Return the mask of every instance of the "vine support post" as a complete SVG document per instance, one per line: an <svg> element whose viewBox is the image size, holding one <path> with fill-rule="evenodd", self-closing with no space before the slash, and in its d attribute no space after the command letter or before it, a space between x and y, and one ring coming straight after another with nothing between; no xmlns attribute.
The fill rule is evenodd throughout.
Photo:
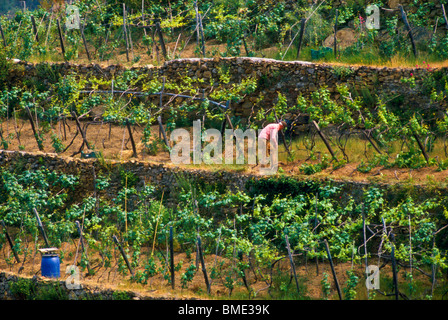
<svg viewBox="0 0 448 320"><path fill-rule="evenodd" d="M415 44L413 35L412 30L409 24L406 13L402 5L398 5L398 7L401 12L401 17L405 25L408 32L409 38L411 42L412 47L414 56L415 57L417 56L417 52Z"/></svg>
<svg viewBox="0 0 448 320"><path fill-rule="evenodd" d="M78 233L79 231L80 238L79 240L81 245L82 251L86 256L87 257L87 254L85 249L83 240L82 229L78 220L76 220L75 223L77 227ZM90 274L91 274L90 264L87 258L87 267L87 268Z"/></svg>
<svg viewBox="0 0 448 320"><path fill-rule="evenodd" d="M300 59L299 58L302 45L303 37L305 28L306 20L304 17L302 20L301 18L301 25L300 30L298 43L297 50L296 60Z"/></svg>
<svg viewBox="0 0 448 320"><path fill-rule="evenodd" d="M46 48L47 47L47 43L49 35L51 28L51 26L53 18L53 10L52 8L52 13L51 13L49 22L47 28L46 32L45 41L44 47Z"/></svg>
<svg viewBox="0 0 448 320"><path fill-rule="evenodd" d="M113 235L113 239L115 243L119 249L122 256L125 261L126 264L132 276L134 276L134 272L123 249L119 241L115 235Z"/></svg>
<svg viewBox="0 0 448 320"><path fill-rule="evenodd" d="M337 290L338 294L340 300L342 300L341 290L340 289L336 274L334 267L332 258L330 252L327 240L325 238L324 241L325 247L330 264L333 276Z"/></svg>
<svg viewBox="0 0 448 320"><path fill-rule="evenodd" d="M221 135L225 135L224 134L226 127L227 121L227 117L225 117L221 125Z"/></svg>
<svg viewBox="0 0 448 320"><path fill-rule="evenodd" d="M431 268L431 296L433 295L435 284L436 286L436 268L435 259L432 259ZM433 250L432 257L435 258L434 256L435 240L435 235L433 235L432 246Z"/></svg>
<svg viewBox="0 0 448 320"><path fill-rule="evenodd" d="M336 59L337 57L337 36L338 20L338 9L336 9L336 13L334 29L334 55Z"/></svg>
<svg viewBox="0 0 448 320"><path fill-rule="evenodd" d="M447 30L448 28L448 22L446 13L444 4L441 4L443 15L445 22L445 26Z"/></svg>
<svg viewBox="0 0 448 320"><path fill-rule="evenodd" d="M204 58L206 54L205 51L205 44L203 28L202 21L202 17L200 13L199 14L199 22L201 35L201 39L202 47L203 56Z"/></svg>
<svg viewBox="0 0 448 320"><path fill-rule="evenodd" d="M393 279L394 287L395 293L394 291L395 299L395 300L399 300L399 294L398 283L396 266L395 251L395 237L393 233L390 234L391 246L391 253L392 265Z"/></svg>
<svg viewBox="0 0 448 320"><path fill-rule="evenodd" d="M130 123L129 119L126 119L126 124L130 138L132 146L133 152L133 157L138 158L136 147L132 132L130 125Z"/></svg>
<svg viewBox="0 0 448 320"><path fill-rule="evenodd" d="M363 229L363 240L365 259L365 263L366 277L368 277L367 271L368 265L367 249L366 244L366 222L365 209L365 205L366 204L362 203L362 211ZM367 290L367 296L369 296L369 290Z"/></svg>
<svg viewBox="0 0 448 320"><path fill-rule="evenodd" d="M318 220L317 216L318 212L317 207L318 199L318 195L316 192L315 199L315 209L314 226L314 230L316 230L318 224ZM319 263L317 255L315 258L316 268L316 276L319 275Z"/></svg>
<svg viewBox="0 0 448 320"><path fill-rule="evenodd" d="M37 29L34 16L32 15L31 14L31 19L33 32L35 41L39 42L39 38Z"/></svg>
<svg viewBox="0 0 448 320"><path fill-rule="evenodd" d="M331 155L332 155L333 159L337 159L333 150L331 147L331 146L323 132L320 129L318 124L313 120L312 123L316 129L319 135L323 141Z"/></svg>
<svg viewBox="0 0 448 320"><path fill-rule="evenodd" d="M161 47L162 51L162 53L165 59L167 59L167 53L165 43L163 36L162 30L161 29L160 22L156 22L156 30L158 34Z"/></svg>
<svg viewBox="0 0 448 320"><path fill-rule="evenodd" d="M32 115L30 110L28 106L26 108L27 113L31 126L35 139L38 145L39 150L42 151L44 150L42 143L39 138L38 132L37 132Z"/></svg>
<svg viewBox="0 0 448 320"><path fill-rule="evenodd" d="M99 216L99 200L97 186L97 180L95 168L95 165L92 165L93 175L93 186L94 190L95 204L95 210L96 216Z"/></svg>
<svg viewBox="0 0 448 320"><path fill-rule="evenodd" d="M297 290L297 293L300 294L300 292L299 285L295 268L295 266L292 255L289 241L287 235L285 235L285 240L287 249L290 262L290 263L295 281Z"/></svg>
<svg viewBox="0 0 448 320"><path fill-rule="evenodd" d="M88 49L87 43L84 32L84 26L85 22L84 20L83 26L82 26L80 31L86 53L89 61L91 61L90 53Z"/></svg>
<svg viewBox="0 0 448 320"><path fill-rule="evenodd" d="M44 229L40 218L38 213L36 209L37 208L33 208L34 213L37 221L38 227L41 232L43 238L48 249L50 246L49 242L48 240Z"/></svg>
<svg viewBox="0 0 448 320"><path fill-rule="evenodd" d="M364 129L363 132L364 135L370 143L379 154L382 154L381 150L379 149L370 137L370 131L368 134Z"/></svg>
<svg viewBox="0 0 448 320"><path fill-rule="evenodd" d="M171 280L171 284L173 290L175 287L175 278L174 261L174 257L173 238L173 230L172 226L170 226L169 231L169 238L170 256L170 262Z"/></svg>
<svg viewBox="0 0 448 320"><path fill-rule="evenodd" d="M162 121L161 116L158 116L157 120L159 125L159 129L163 136L164 141L168 149L169 147L170 149L169 141L168 141L166 133L164 128L163 125Z"/></svg>
<svg viewBox="0 0 448 320"><path fill-rule="evenodd" d="M8 232L5 224L3 220L0 220L2 226L3 226L6 237L9 244L16 260L19 264L21 262L19 257L15 249L11 239Z"/></svg>
<svg viewBox="0 0 448 320"><path fill-rule="evenodd" d="M127 31L126 24L126 7L125 3L122 4L123 8L123 27L124 35L126 46L126 57L128 62L130 61L129 58L129 47Z"/></svg>
<svg viewBox="0 0 448 320"><path fill-rule="evenodd" d="M247 281L246 275L244 269L240 270L241 273L241 277L243 281L243 283L246 288L249 292L250 295L251 291L251 290ZM237 256L238 256L239 261L242 262L243 260L243 253L240 251L239 251ZM216 257L215 258L216 260Z"/></svg>
<svg viewBox="0 0 448 320"><path fill-rule="evenodd" d="M87 147L90 151L90 144L88 142L84 131L83 131L78 118L75 112L73 110L72 112L72 116L73 116L77 126L81 134L83 141L84 145L85 143Z"/></svg>
<svg viewBox="0 0 448 320"><path fill-rule="evenodd" d="M205 282L207 289L207 293L210 294L211 290L210 285L207 274L207 272L204 260L200 236L198 234L197 239L198 251L199 257L201 264L202 270L204 277Z"/></svg>
<svg viewBox="0 0 448 320"><path fill-rule="evenodd" d="M59 19L57 19L57 23L58 31L61 47L62 52L64 59L65 60L66 60L65 51L64 41L63 40L62 33L60 25Z"/></svg>
<svg viewBox="0 0 448 320"><path fill-rule="evenodd" d="M419 147L424 157L428 165L429 163L429 157L426 151L424 146L420 140L416 133L413 132L412 134L415 139L416 140Z"/></svg>
<svg viewBox="0 0 448 320"><path fill-rule="evenodd" d="M1 23L0 25L0 34L2 38L3 44L5 48L7 47L7 43L4 35L3 29Z"/></svg>

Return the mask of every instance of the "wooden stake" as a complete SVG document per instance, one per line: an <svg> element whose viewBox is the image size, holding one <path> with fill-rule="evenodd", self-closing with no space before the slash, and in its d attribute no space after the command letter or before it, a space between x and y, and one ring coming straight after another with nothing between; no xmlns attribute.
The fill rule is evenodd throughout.
<svg viewBox="0 0 448 320"><path fill-rule="evenodd" d="M170 145L168 140L167 137L165 130L163 126L162 119L161 121L161 116L158 116L157 120L159 124L159 128L162 133L164 141L167 147L170 149Z"/></svg>
<svg viewBox="0 0 448 320"><path fill-rule="evenodd" d="M372 140L370 137L370 132L369 134L365 131L363 131L363 133L370 143L379 154L382 154L381 150L380 150Z"/></svg>
<svg viewBox="0 0 448 320"><path fill-rule="evenodd" d="M83 239L82 230L79 221L76 220L75 223L77 227L80 236L80 240L79 240L81 244L82 251L86 256L87 258L87 254L84 246ZM89 273L90 275L91 273L90 265L88 259L87 260L87 266Z"/></svg>
<svg viewBox="0 0 448 320"><path fill-rule="evenodd" d="M49 35L51 27L53 16L53 12L50 16L50 18L47 31L45 41L45 43L44 47L46 48Z"/></svg>
<svg viewBox="0 0 448 320"><path fill-rule="evenodd" d="M241 276L244 284L246 288L250 293L251 291L251 290L247 281L246 275L244 269L242 269L241 271L240 269ZM238 253L238 258L240 261L241 263L243 260L243 254L240 250ZM215 265L216 263L216 256L215 258ZM218 243L219 245L219 242Z"/></svg>
<svg viewBox="0 0 448 320"><path fill-rule="evenodd" d="M304 18L302 19L301 20L301 25L299 37L297 49L297 53L296 60L300 59L299 58L300 53L302 44L304 31L305 29L306 19Z"/></svg>
<svg viewBox="0 0 448 320"><path fill-rule="evenodd" d="M317 216L318 212L317 208L318 198L317 194L316 192L315 199L315 212L314 223L314 227L313 228L315 232L317 227L318 221ZM317 255L315 258L316 266L316 275L319 275L319 263Z"/></svg>
<svg viewBox="0 0 448 320"><path fill-rule="evenodd" d="M123 25L124 35L126 46L126 57L128 62L130 61L129 58L129 46L127 33L126 24L126 6L124 2L123 5Z"/></svg>
<svg viewBox="0 0 448 320"><path fill-rule="evenodd" d="M320 129L317 123L313 120L312 123L316 129L319 135L323 141L330 153L334 159L337 159L334 152L331 147L331 146L323 132Z"/></svg>
<svg viewBox="0 0 448 320"><path fill-rule="evenodd" d="M64 59L64 60L66 59L65 56L65 49L62 35L59 19L57 19L57 22L58 32L60 40L61 48Z"/></svg>
<svg viewBox="0 0 448 320"><path fill-rule="evenodd" d="M132 276L134 276L134 272L131 266L123 249L120 243L115 235L113 235L113 239L120 251L123 258L124 259L127 266Z"/></svg>
<svg viewBox="0 0 448 320"><path fill-rule="evenodd" d="M175 287L175 277L174 262L174 258L173 239L173 230L172 226L170 226L169 233L169 238L170 256L170 262L171 280L171 284L173 290Z"/></svg>
<svg viewBox="0 0 448 320"><path fill-rule="evenodd" d="M199 47L200 36L199 23L199 15L197 3L197 0L195 0L194 4L196 17L196 25L197 41L197 47Z"/></svg>
<svg viewBox="0 0 448 320"><path fill-rule="evenodd" d="M367 252L366 241L366 220L364 207L365 205L366 204L362 203L362 211L363 229L363 243L364 247L365 263L366 277L370 276L367 274L368 262ZM369 290L367 290L367 294L369 297Z"/></svg>
<svg viewBox="0 0 448 320"><path fill-rule="evenodd" d="M17 262L20 263L20 258L19 258L17 253L16 252L13 244L8 232L5 224L3 220L0 221L4 229L5 234L8 242L10 246L12 251L13 251L14 256Z"/></svg>
<svg viewBox="0 0 448 320"><path fill-rule="evenodd" d="M32 117L31 111L30 111L29 107L26 107L27 112L28 116L31 126L35 139L38 145L39 150L42 151L44 150L43 146L40 140L37 132L35 126L34 121Z"/></svg>
<svg viewBox="0 0 448 320"><path fill-rule="evenodd" d="M98 210L99 212L99 200L97 188L97 184L96 186L97 180L95 168L95 165L92 166L93 174L93 186L94 190L95 206L95 211L97 216L99 215Z"/></svg>
<svg viewBox="0 0 448 320"><path fill-rule="evenodd" d="M39 41L38 32L37 30L34 16L32 14L31 19L33 31L35 37L35 41L39 42L37 41Z"/></svg>
<svg viewBox="0 0 448 320"><path fill-rule="evenodd" d="M395 291L395 299L398 300L399 298L399 293L398 284L396 267L395 252L395 245L394 241L395 239L394 234L391 233L390 237L391 239L391 250L392 266L393 276L393 280Z"/></svg>
<svg viewBox="0 0 448 320"><path fill-rule="evenodd" d="M448 21L446 13L444 4L440 5L442 6L442 9L445 22L445 26L448 30Z"/></svg>
<svg viewBox="0 0 448 320"><path fill-rule="evenodd" d="M338 9L336 9L336 16L334 28L334 53L335 59L337 56L337 35L338 19Z"/></svg>
<svg viewBox="0 0 448 320"><path fill-rule="evenodd" d="M83 141L84 145L85 143L87 147L90 151L90 146L86 138L84 131L83 131L78 119L78 118L75 112L73 110L72 112L72 116L73 116L79 131L80 131Z"/></svg>
<svg viewBox="0 0 448 320"><path fill-rule="evenodd" d="M81 35L83 42L86 52L87 56L89 61L91 61L91 59L87 44L87 43L84 32L84 26L85 22L84 20L83 26L81 28Z"/></svg>
<svg viewBox="0 0 448 320"><path fill-rule="evenodd" d="M402 5L398 5L398 9L399 8L401 12L401 16L404 23L408 32L408 33L411 43L413 51L415 57L417 56L417 52L416 47L414 41L412 30L407 19L407 16L404 10Z"/></svg>
<svg viewBox="0 0 448 320"><path fill-rule="evenodd" d="M162 207L163 198L164 194L164 190L163 189L161 199L159 207L158 215L157 217L155 229L154 234L152 249L150 258L151 256L152 258L154 250L155 246L155 242L157 233L158 224L161 211Z"/></svg>
<svg viewBox="0 0 448 320"><path fill-rule="evenodd" d="M136 147L132 132L130 125L129 119L126 119L126 124L129 134L133 151L133 157L138 158Z"/></svg>
<svg viewBox="0 0 448 320"><path fill-rule="evenodd" d="M33 208L34 213L37 220L38 227L41 232L42 235L44 240L47 247L48 248L50 248L50 246L45 232L40 218L38 213L36 209L37 208Z"/></svg>
<svg viewBox="0 0 448 320"><path fill-rule="evenodd" d="M206 285L207 289L207 293L210 294L210 286L208 278L205 264L203 256L202 248L201 243L201 239L199 235L198 234L197 240L199 257L201 262L202 269L203 275L204 273L204 278Z"/></svg>
<svg viewBox="0 0 448 320"><path fill-rule="evenodd" d="M159 22L156 22L156 30L158 34L162 51L162 53L165 59L167 59L167 53L164 40L162 31Z"/></svg>
<svg viewBox="0 0 448 320"><path fill-rule="evenodd" d="M225 117L222 123L221 128L221 135L224 135L225 129L226 129L227 117Z"/></svg>
<svg viewBox="0 0 448 320"><path fill-rule="evenodd" d="M202 17L200 13L198 13L199 23L199 28L201 37L201 41L202 53L203 57L205 57L205 44L203 28L202 21Z"/></svg>
<svg viewBox="0 0 448 320"><path fill-rule="evenodd" d="M234 127L228 114L227 112L225 115L227 122L229 125L232 131L233 133L234 131Z"/></svg>
<svg viewBox="0 0 448 320"><path fill-rule="evenodd" d="M287 235L285 235L285 239L288 253L289 258L291 267L293 272L293 277L294 275L297 291L297 293L300 294L299 284L298 281L296 273L295 266L291 252L289 240Z"/></svg>
<svg viewBox="0 0 448 320"><path fill-rule="evenodd" d="M7 43L4 35L3 29L1 23L0 25L0 34L2 38L4 47L6 48L7 47Z"/></svg>
<svg viewBox="0 0 448 320"><path fill-rule="evenodd" d="M333 276L337 290L339 297L340 300L342 300L341 290L340 289L336 274L333 263L331 255L329 249L328 244L326 239L324 239L324 241L325 247L330 264Z"/></svg>
<svg viewBox="0 0 448 320"><path fill-rule="evenodd" d="M421 151L424 156L427 163L429 164L429 157L425 149L425 148L417 135L418 134L412 133L413 136L416 140Z"/></svg>

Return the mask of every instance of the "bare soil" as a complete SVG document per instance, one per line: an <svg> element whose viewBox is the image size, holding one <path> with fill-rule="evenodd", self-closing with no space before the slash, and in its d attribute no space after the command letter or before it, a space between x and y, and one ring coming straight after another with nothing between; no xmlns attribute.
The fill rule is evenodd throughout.
<svg viewBox="0 0 448 320"><path fill-rule="evenodd" d="M144 147L141 141L143 134L143 126L132 126L132 134L135 142L138 159L133 158L133 152L130 138L127 127L98 122L87 126L86 135L87 140L93 149L100 152L105 159L124 161L132 159L145 162L162 163L167 166L171 165L170 153L161 147L159 152L155 155L151 155L144 151ZM388 184L405 183L413 185L421 185L446 187L448 174L448 170L438 171L436 166L417 169L403 168L392 168L376 167L366 174L357 170L359 163L351 162L337 169L330 167L312 176L316 178L367 183L374 182ZM77 134L77 129L74 121L67 121L67 126L63 126L62 122L53 125L44 135L44 152L55 153L51 138L51 134L56 134L68 150L58 154L59 157L81 157L80 151L86 152L90 151L85 147L81 148L83 144L81 134ZM7 150L21 150L27 152L40 152L28 120L22 119L14 120L12 119L1 124L5 140L11 134ZM184 169L199 168L205 170L235 170L242 173L256 175L260 174L259 166L254 165L234 166L203 165L183 165ZM306 177L299 169L306 159L298 159L292 162L280 161L279 165L280 171L286 175ZM159 138L159 131L158 126L152 126L151 131L153 138ZM17 132L19 133L20 141L17 137Z"/></svg>
<svg viewBox="0 0 448 320"><path fill-rule="evenodd" d="M200 268L186 290L181 288L180 276L189 264L197 261L194 252L188 259L185 253L175 253L175 262L184 261L180 271L176 272L175 289L160 274L152 278L145 285L132 282L129 274L124 275L118 271L117 264L119 254L118 249L115 255L115 265L107 268L103 265L101 257L90 252L89 260L94 271L94 275L89 275L86 269L82 271L81 284L90 287L99 287L103 289L130 290L148 297L166 299L192 299L229 298L229 291L223 284L222 279L212 280L211 296L207 295L203 275ZM438 172L435 167L423 168L418 170L386 168L381 167L375 168L368 173L362 173L356 170L358 163L350 163L334 171L331 167L314 175L314 177L337 180L363 182L404 183L445 186L447 181L447 171ZM126 161L132 158L132 149L127 128L108 124L90 124L87 129L87 139L97 151L101 151L105 159L110 159ZM298 277L303 280L307 290L305 295L313 299L323 299L321 280L325 272L332 285L330 299L338 299L330 267L326 262L316 265L314 261L303 261L295 266ZM11 120L1 124L4 139L13 133L13 138L9 139L8 150L20 150L28 152L38 152L39 150L28 121L20 119L16 121ZM40 276L40 254L35 251L27 257L21 256L22 262L16 264L9 246L5 245L0 253L0 270L13 273L25 277ZM60 157L79 157L82 143L81 135L76 135L76 124L68 120L66 129L59 123L53 126L45 135L44 152L55 153L50 137L55 132L61 139L65 146L71 144L65 152L59 154ZM116 50L112 59L103 62L95 60L99 65L122 64L128 67L134 66L161 65L163 61L162 57L157 58L156 54L148 55L144 47L134 44L134 52L130 53L131 61L127 62L125 52ZM138 161L156 162L170 165L170 158L168 152L161 152L153 156L144 152L141 140L143 128L136 126L132 130L138 154ZM65 254L61 264L61 279L67 279L65 272L67 266L79 262L78 242L62 243L60 250ZM346 271L353 267L362 282L363 266L336 262L335 269L339 285L343 288L347 279ZM253 272L248 272L248 278L251 289L257 293L257 298L273 298L269 295L268 284L261 279L256 279ZM290 163L281 162L280 167L286 175L303 176L299 171L299 167L306 159L298 159ZM260 174L257 167L248 165L243 168L207 166L202 164L201 169L208 170L234 170L246 174ZM226 51L226 45L212 41L206 43L207 57L219 56ZM187 46L178 54L177 58L197 57L195 40L193 36ZM230 265L232 261L210 255L206 255L206 264L208 271L217 261L224 260L224 265ZM241 284L233 291L231 299L247 293L247 289ZM274 47L261 51L260 56L272 57L278 48ZM284 259L278 266L287 273L291 271L288 259ZM76 63L83 64L91 63L82 50ZM169 53L180 47L173 41L167 44ZM152 132L158 136L158 127L154 126ZM34 248L32 239L27 247ZM291 277L290 286L294 287L294 281ZM390 274L390 268L386 267L385 272ZM20 131L20 141L15 135ZM146 247L147 256L151 249ZM137 61L132 58L140 57Z"/></svg>
<svg viewBox="0 0 448 320"><path fill-rule="evenodd" d="M194 277L186 288L182 288L181 276L189 265L196 263L196 254L194 253L187 257L185 253L174 253L174 264L182 263L181 269L175 273L175 285L174 290L168 281L169 271L166 278L161 272L149 279L147 284L138 283L132 280L128 270L124 273L119 271L118 260L120 253L116 250L111 267L105 267L100 256L88 251L91 273L84 267L80 272L80 283L83 288L91 291L112 290L132 292L142 299L205 299L287 299L294 296L279 296L280 285L287 285L291 293L296 291L295 281L288 257L286 257L272 268L263 270L264 279L254 275L254 269L250 269L245 272L249 286L249 291L243 284L242 278L228 272L235 262L220 256L206 255L205 260L206 269L211 288L210 295L208 293L200 263ZM295 261L295 271L300 284L300 294L307 299L316 300L326 299L333 300L339 299L336 283L330 265L326 262L300 259ZM15 262L14 257L9 247L6 244L0 252L0 271L26 278L36 276L42 280L56 280L41 276L41 255L36 251L28 256L20 255L21 263ZM362 300L367 299L367 292L364 282L364 266L360 264L334 262L334 269L342 297L345 298L344 290L347 286L348 277L347 270L353 270L359 280L357 288L358 298ZM78 240L71 243L63 243L60 248L60 256L64 256L61 260L59 281L69 281L69 274L65 272L68 266L80 264L80 250ZM427 288L431 287L429 278L414 270L414 279L420 283L425 283ZM236 282L232 292L224 285L225 277L230 274ZM393 278L391 268L390 264L381 270L381 277ZM327 282L331 287L329 295L324 297L322 281L326 276ZM217 267L221 272L218 277L211 279L211 267ZM151 248L143 248L142 261L150 256ZM398 273L399 283L405 283L405 269ZM158 267L163 267L165 263L158 261ZM388 293L388 288L380 288L383 292ZM143 266L133 272L144 271ZM282 273L282 277L278 278L279 269ZM28 244L33 248L33 242Z"/></svg>
<svg viewBox="0 0 448 320"><path fill-rule="evenodd" d="M162 274L157 275L144 285L131 281L129 273L124 275L118 271L117 264L119 254L118 249L115 255L115 265L107 268L103 265L101 257L93 253L88 257L95 274L89 275L86 269L82 271L81 283L89 287L120 290L130 290L142 296L164 299L194 299L229 298L229 291L223 284L223 278L212 280L212 296L207 295L203 276L200 266L193 280L185 290L181 286L180 277L190 263L195 263L196 259L194 252L188 259L185 253L175 253L175 262L184 261L181 270L176 273L175 287L174 291ZM417 170L376 168L367 174L356 171L357 163L350 163L337 170L328 169L316 175L322 178L330 178L340 180L365 182L378 181L386 183L441 184L446 182L447 172L437 172L435 168L425 168ZM126 127L106 124L92 124L87 127L87 139L95 148L103 153L105 159L128 160L132 158L132 148ZM330 265L321 262L317 268L313 260L296 265L297 274L300 279L304 279L307 290L306 296L315 299L323 299L321 281L325 271L333 288L330 299L338 299L336 288L332 279ZM13 134L7 150L20 150L37 153L38 147L28 121L20 119L16 121L12 120L2 123L3 137ZM0 270L14 273L25 277L40 276L40 254L34 250L30 250L31 254L23 259L22 263L15 263L10 247L5 245L0 253ZM56 124L45 134L44 151L54 153L50 138L50 134L57 134L66 146L71 145L60 157L74 156L79 157L82 144L81 134L76 135L76 124L72 121L68 121L65 130L60 123ZM141 141L143 128L136 126L132 130L138 153L138 161L158 162L169 166L170 158L168 152L163 151L154 156L144 153ZM64 255L61 264L61 278L65 279L69 276L65 274L66 267L80 261L80 254L77 241L72 243L65 243L59 248ZM251 289L257 293L256 298L271 298L267 281L255 278L253 272L248 272L248 278ZM279 163L285 175L300 176L299 168L305 159L300 159L292 163ZM353 266L349 263L336 263L336 272L339 283L342 288L347 278L346 272ZM226 267L233 262L222 257L207 254L206 263L208 270L222 260ZM241 284L234 289L230 298L241 296L247 297L247 289ZM256 166L246 166L243 170L229 168L247 174L259 174ZM279 265L288 275L291 271L288 259L284 259ZM362 266L355 264L354 268L362 280ZM216 166L200 166L205 170L217 170ZM158 129L155 125L152 132L154 136L158 136ZM20 132L20 141L15 137L15 132ZM33 249L33 239L27 246ZM150 248L146 248L146 258L150 252ZM290 285L294 286L293 278ZM222 170L228 169L223 166Z"/></svg>

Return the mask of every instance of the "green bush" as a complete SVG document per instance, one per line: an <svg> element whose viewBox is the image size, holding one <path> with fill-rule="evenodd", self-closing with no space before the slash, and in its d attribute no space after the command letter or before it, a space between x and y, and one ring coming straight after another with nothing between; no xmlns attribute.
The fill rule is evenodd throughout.
<svg viewBox="0 0 448 320"><path fill-rule="evenodd" d="M12 282L11 281L9 285L10 287L10 291L13 297L18 300L30 300L33 296L36 290L36 288L35 283L30 279L20 278L16 281Z"/></svg>
<svg viewBox="0 0 448 320"><path fill-rule="evenodd" d="M7 86L8 75L10 71L11 67L11 62L7 59L5 51L1 50L0 51L0 89L5 89Z"/></svg>

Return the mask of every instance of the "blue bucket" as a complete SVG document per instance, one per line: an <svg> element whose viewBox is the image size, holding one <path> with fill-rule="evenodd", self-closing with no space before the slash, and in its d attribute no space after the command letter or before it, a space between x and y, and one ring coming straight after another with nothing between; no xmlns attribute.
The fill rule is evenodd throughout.
<svg viewBox="0 0 448 320"><path fill-rule="evenodd" d="M60 260L58 255L56 254L44 254L42 255L41 264L41 275L45 277L55 278L59 278L60 276Z"/></svg>

